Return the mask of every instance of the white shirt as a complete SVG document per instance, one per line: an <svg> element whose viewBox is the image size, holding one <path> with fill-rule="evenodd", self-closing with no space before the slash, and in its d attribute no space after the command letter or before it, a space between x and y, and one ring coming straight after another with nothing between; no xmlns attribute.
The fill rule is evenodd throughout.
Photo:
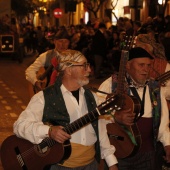
<svg viewBox="0 0 170 170"><path fill-rule="evenodd" d="M18 119L14 124L14 132L17 136L28 140L32 142L33 143L39 143L46 137L48 137L49 126L43 124L42 120L45 101L44 100L44 96L42 91L40 91L40 92L34 95L30 101L27 107L20 115ZM61 89L66 106L67 110L70 116L70 122L74 122L73 121L78 119L85 114L88 113L87 107L84 95L84 89L82 88L80 89L79 98L79 106L77 101L70 91L69 92L62 84ZM111 145L107 135L106 128L106 124L105 119L99 119L99 126L98 124L99 130L99 134L101 153L101 158L106 160L108 167L117 163L117 159L114 155L115 149L115 147ZM94 144L97 140L95 132L91 124L90 124L72 134L71 137L70 141L76 143L77 143L88 146Z"/></svg>
<svg viewBox="0 0 170 170"><path fill-rule="evenodd" d="M167 88L165 87L161 87L161 121L159 129L158 138L158 140L162 142L164 146L169 145L170 145L170 139L169 122L169 113L167 104L165 95L166 97ZM152 105L150 100L149 89L147 85L145 97L145 102L144 113L142 117L152 117ZM111 77L107 79L100 85L99 90L102 91L109 93L112 93L112 79ZM106 95L98 92L97 94L100 100L100 102L103 102L105 99ZM139 88L137 91L140 97L141 98L142 98L143 92L143 88Z"/></svg>

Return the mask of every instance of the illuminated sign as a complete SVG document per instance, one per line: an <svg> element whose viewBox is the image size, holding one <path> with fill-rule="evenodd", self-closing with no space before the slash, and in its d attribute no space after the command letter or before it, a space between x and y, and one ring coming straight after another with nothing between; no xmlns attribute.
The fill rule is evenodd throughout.
<svg viewBox="0 0 170 170"><path fill-rule="evenodd" d="M56 8L53 13L55 18L61 18L63 14L63 13L62 9L58 8Z"/></svg>

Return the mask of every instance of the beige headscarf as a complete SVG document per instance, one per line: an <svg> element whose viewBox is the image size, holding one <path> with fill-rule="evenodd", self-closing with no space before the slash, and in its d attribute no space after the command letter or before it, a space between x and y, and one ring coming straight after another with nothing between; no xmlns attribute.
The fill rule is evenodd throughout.
<svg viewBox="0 0 170 170"><path fill-rule="evenodd" d="M85 60L85 56L80 52L75 50L71 50L69 49L64 51L60 53L59 52L58 58L58 62L59 62L57 70L60 71L62 71L66 69L64 68L70 67L75 64L81 62L84 58Z"/></svg>

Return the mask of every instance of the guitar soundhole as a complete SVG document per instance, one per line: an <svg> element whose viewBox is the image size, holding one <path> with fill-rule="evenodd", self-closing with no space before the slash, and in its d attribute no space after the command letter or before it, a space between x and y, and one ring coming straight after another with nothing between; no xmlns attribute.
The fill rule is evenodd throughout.
<svg viewBox="0 0 170 170"><path fill-rule="evenodd" d="M50 148L47 146L42 147L39 145L34 145L34 149L37 155L42 156L42 157L48 155L50 151Z"/></svg>

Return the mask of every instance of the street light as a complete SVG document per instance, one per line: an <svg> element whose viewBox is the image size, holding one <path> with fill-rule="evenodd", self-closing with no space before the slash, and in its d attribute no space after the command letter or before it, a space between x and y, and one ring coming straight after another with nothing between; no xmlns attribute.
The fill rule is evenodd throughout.
<svg viewBox="0 0 170 170"><path fill-rule="evenodd" d="M165 0L158 0L158 4L163 5L165 2Z"/></svg>

